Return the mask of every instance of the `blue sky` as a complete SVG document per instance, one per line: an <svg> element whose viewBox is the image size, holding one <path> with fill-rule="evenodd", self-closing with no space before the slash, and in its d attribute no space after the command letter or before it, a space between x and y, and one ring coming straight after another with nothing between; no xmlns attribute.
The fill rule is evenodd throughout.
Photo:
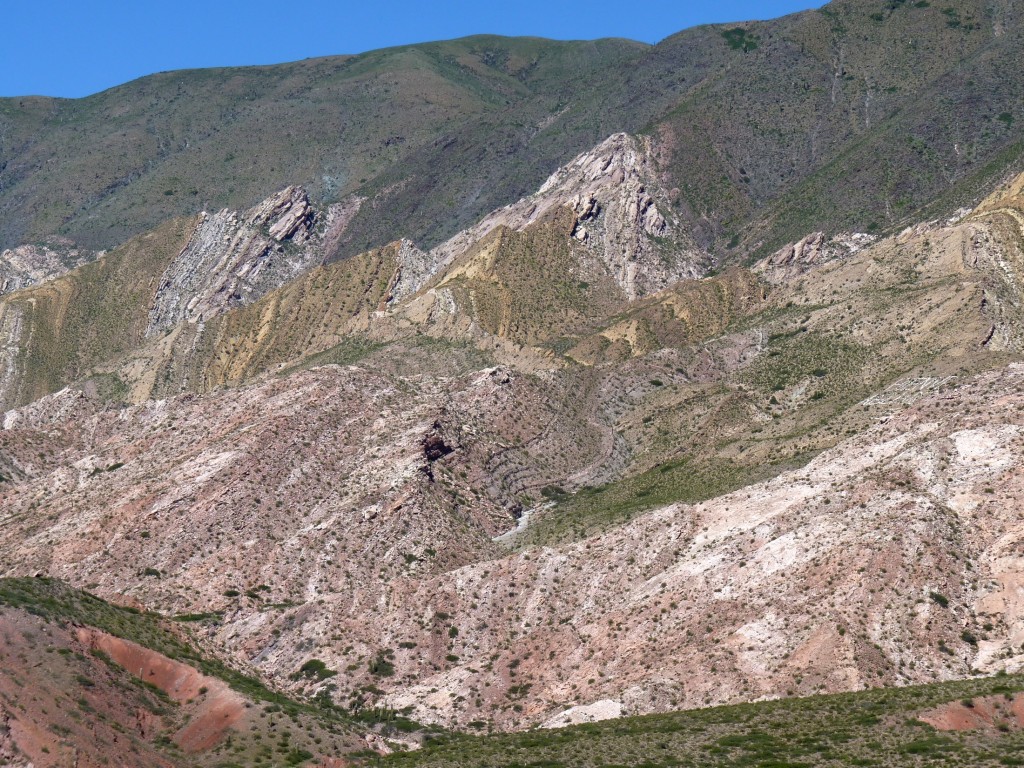
<svg viewBox="0 0 1024 768"><path fill-rule="evenodd" d="M4 42L0 49L0 96L37 94L74 97L90 94L150 73L183 68L273 63L334 54L355 53L382 47L482 33L544 36L563 40L621 36L653 43L686 27L706 23L769 18L823 4L812 0L643 0L635 3L607 0L516 0L507 3L490 0L325 0L222 2L207 0L40 0L3 3Z"/></svg>

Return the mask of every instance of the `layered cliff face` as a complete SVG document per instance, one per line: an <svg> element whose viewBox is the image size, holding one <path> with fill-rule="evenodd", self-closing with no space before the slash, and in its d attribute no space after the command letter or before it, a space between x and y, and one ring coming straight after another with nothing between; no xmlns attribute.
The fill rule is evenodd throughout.
<svg viewBox="0 0 1024 768"><path fill-rule="evenodd" d="M654 199L665 200L645 141L618 134L557 172L540 192L490 216L438 248L425 253L407 240L316 269L308 268L343 228L359 202L327 211L328 222L290 250L271 243L273 200L249 213L243 221L226 212L202 220L191 240L162 278L146 335L150 338L116 373L129 384L133 399L240 382L308 355L328 353L355 333L380 344L418 333L480 347L506 361L544 358L524 350L591 327L637 295L699 273L708 262L679 225L662 219ZM308 204L291 202L297 192L285 190L276 205L287 205L280 221L309 221ZM276 291L259 297L291 270L307 272ZM225 314L226 309L252 303L251 309ZM588 225L594 234L581 234Z"/></svg>
<svg viewBox="0 0 1024 768"><path fill-rule="evenodd" d="M60 388L94 370L116 377L131 400L243 381L306 355L326 352L356 332L380 343L416 332L484 347L507 361L526 359L522 351L596 328L605 318L633 300L704 272L710 263L672 213L657 173L650 140L616 134L554 173L538 192L484 218L481 222L427 253L406 240L317 269L334 248L363 202L356 197L317 211L303 189L289 186L246 212L222 211L179 224L187 231L185 243L173 246L166 227L133 242L129 249L149 249L145 268L132 272L104 266L125 262L125 248L113 250L93 266L51 281L40 293L13 292L0 305L3 326L1 403L9 406ZM86 316L110 312L113 318L97 327ZM69 315L56 308L63 300L76 305ZM138 313L145 308L146 322L140 334ZM550 351L525 354L538 362ZM133 298L128 302L115 298L127 291ZM63 342L86 335L91 341L81 342ZM166 248L179 248L169 259Z"/></svg>
<svg viewBox="0 0 1024 768"><path fill-rule="evenodd" d="M558 218L560 208L572 212L569 232L576 246L581 272L590 276L602 273L611 279L626 298L632 300L661 289L681 279L699 276L707 269L711 259L698 248L675 215L653 159L652 139L617 133L558 169L534 194L489 214L473 227L462 232L431 251L428 258L437 273L454 262L494 230L502 228L518 233ZM407 294L421 286L416 284L403 290Z"/></svg>
<svg viewBox="0 0 1024 768"><path fill-rule="evenodd" d="M536 193L497 211L428 253L408 252L387 308L399 326L414 326L431 335L491 336L522 346L546 345L563 336L585 332L628 303L707 272L711 262L673 213L657 171L650 139L617 133L555 172Z"/></svg>
<svg viewBox="0 0 1024 768"><path fill-rule="evenodd" d="M358 202L333 206L320 215L313 209L305 190L289 186L243 214L225 209L215 214L202 214L189 242L163 274L151 307L147 338L166 331L183 322L201 323L231 308L251 303L323 261L323 242L335 240L358 209Z"/></svg>
<svg viewBox="0 0 1024 768"><path fill-rule="evenodd" d="M572 237L587 246L587 255L602 265L630 301L666 288L681 279L701 276L710 265L710 258L696 246L672 209L670 197L653 159L651 138L616 134L591 151L581 155L550 178L531 201L537 206L530 214L531 219L541 216L552 200L569 198L568 206L576 216Z"/></svg>
<svg viewBox="0 0 1024 768"><path fill-rule="evenodd" d="M828 239L823 232L815 232L794 243L788 244L757 264L757 271L764 279L772 283L784 284L794 280L815 267L828 261L853 255L876 240L874 236L864 233L845 233Z"/></svg>
<svg viewBox="0 0 1024 768"><path fill-rule="evenodd" d="M7 363L0 373L0 408L31 401L86 376L101 362L122 357L142 342L148 322L149 309L161 274L183 248L195 226L195 220L174 220L109 252L97 260L56 279L0 297L0 324L5 332L0 345Z"/></svg>
<svg viewBox="0 0 1024 768"><path fill-rule="evenodd" d="M117 374L131 384L133 400L188 391L204 392L222 385L237 385L269 371L279 371L288 363L296 364L309 355L326 355L321 362L330 362L331 349L339 349L338 362L342 361L349 350L371 345L369 341L353 341L353 336L366 331L374 314L383 307L399 272L399 243L341 262L315 268L248 306L214 316L203 322L185 322L145 345L116 367Z"/></svg>
<svg viewBox="0 0 1024 768"><path fill-rule="evenodd" d="M249 305L319 264L357 211L361 201L355 198L317 212L303 189L288 187L246 212L223 211L170 222L76 269L59 268L70 256L57 263L47 256L33 272L22 269L8 281L22 287L0 298L0 407L25 402L75 381L150 344L163 348L171 343L165 338L175 329L190 328L193 339L207 323L234 308ZM131 372L116 387L118 395L153 392L152 370L142 372L149 384L140 385ZM25 248L6 253L8 264L18 264L39 249Z"/></svg>

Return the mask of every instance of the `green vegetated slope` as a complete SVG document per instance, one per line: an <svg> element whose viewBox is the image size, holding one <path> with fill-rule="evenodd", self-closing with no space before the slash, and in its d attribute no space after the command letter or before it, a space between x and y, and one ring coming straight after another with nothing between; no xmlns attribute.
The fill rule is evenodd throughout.
<svg viewBox="0 0 1024 768"><path fill-rule="evenodd" d="M1022 47L1021 10L1009 1L957 0L931 4L877 0L838 0L822 8L768 22L695 28L685 31L578 84L571 99L559 98L557 111L532 127L517 113L521 134L499 119L465 126L439 156L428 147L366 188L387 188L387 205L375 214L380 231L397 230L416 238L404 215L431 206L438 221L468 213L478 196L493 185L527 191L556 166L615 130L647 131L659 138L662 167L675 186L674 204L702 243L724 255L732 242L746 250L771 247L815 229L882 230L908 220L937 196L949 193L948 208L977 197L993 171L987 164L1016 162L1021 134L1021 96L1024 80L1014 63ZM483 161L486 172L466 174ZM435 208L442 199L451 209Z"/></svg>
<svg viewBox="0 0 1024 768"><path fill-rule="evenodd" d="M906 218L1019 140L1020 73L1012 64L1022 43L1019 10L1007 3L957 2L873 2L838 0L816 11L764 24L742 25L753 45L733 47L733 58L658 124L677 148L669 163L685 204L752 248L764 240L769 247L817 228L883 229ZM662 46L687 46L689 31L663 42ZM743 225L765 218L764 227L749 233Z"/></svg>
<svg viewBox="0 0 1024 768"><path fill-rule="evenodd" d="M542 344L559 335L589 329L626 302L625 295L615 282L600 270L588 269L574 249L571 234L577 219L569 209L561 208L554 212L550 220L533 224L520 233L501 226L492 231L447 270L435 286L450 292L460 312L472 317L483 331L523 346Z"/></svg>
<svg viewBox="0 0 1024 768"><path fill-rule="evenodd" d="M884 229L912 216L939 195L948 194L948 205L978 194L977 181L1016 158L1021 134L1021 10L1009 0L836 0L824 8L769 22L692 28L651 47L620 40L572 43L484 36L269 67L162 73L80 100L10 99L0 101L3 128L0 245L12 245L58 231L92 247L109 247L173 215L226 206L242 207L291 182L306 184L317 199L331 202L352 192L373 199L348 230L337 255L351 255L405 236L430 246L489 211L534 190L553 169L614 132L648 130L659 138L663 167L677 190L674 203L705 245L754 248L820 228ZM763 225L748 236L743 227L756 220Z"/></svg>
<svg viewBox="0 0 1024 768"><path fill-rule="evenodd" d="M377 51L358 56L317 59L277 66L184 71L157 74L80 100L17 98L0 100L0 125L7 129L0 151L4 180L0 194L4 246L60 230L91 246L109 247L172 216L223 207L244 208L291 182L303 182L317 199L331 201L368 184L391 168L401 167L417 179L425 162L441 162L459 132L474 131L477 152L494 142L496 158L505 152L493 128L503 126L526 135L581 83L623 59L632 59L647 46L627 41L567 43L539 40L480 37ZM472 167L445 161L446 171L481 189L467 214L471 219L522 191L486 181L490 157L481 157ZM426 218L444 212L441 230L455 222L447 201L425 202L422 211L405 210L420 237L430 228ZM544 175L554 168L551 156L541 159ZM535 179L521 178L522 189L534 187ZM376 245L393 240L398 233L389 233ZM366 249L361 241L350 252ZM562 152L575 153L575 143Z"/></svg>
<svg viewBox="0 0 1024 768"><path fill-rule="evenodd" d="M1013 711L1024 690L1024 677L1000 676L992 678L837 695L794 699L631 718L548 731L486 737L460 737L427 747L420 752L393 756L380 761L381 766L457 766L525 768L611 768L615 766L642 766L646 768L701 768L746 766L768 768L823 768L827 766L1011 766L1024 764L1024 733ZM948 703L970 713L978 697L993 697L996 716L986 727L960 732L941 732L915 718L925 710Z"/></svg>
<svg viewBox="0 0 1024 768"><path fill-rule="evenodd" d="M630 451L628 468L612 481L570 489L554 487L541 491L550 506L537 514L517 544L523 546L544 545L586 536L667 503L702 501L798 466L883 417L887 405L865 402L902 376L939 378L965 376L1005 365L1020 357L1019 287L1005 276L1016 272L1020 251L1019 211L1020 177L984 203L966 223L885 239L858 253L775 282L768 267L758 275L737 268L715 278L685 284L633 305L596 334L565 345L571 358L593 364L588 376L605 384L606 406L614 412L608 425ZM981 246L980 226L988 228L994 240L991 253ZM727 363L750 354L749 365ZM628 408L615 405L625 390ZM631 330L633 344L623 342Z"/></svg>

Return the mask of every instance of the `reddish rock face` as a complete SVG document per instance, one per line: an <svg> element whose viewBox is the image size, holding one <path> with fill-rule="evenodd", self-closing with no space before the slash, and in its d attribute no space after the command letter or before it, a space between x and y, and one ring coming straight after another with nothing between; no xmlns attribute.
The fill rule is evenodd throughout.
<svg viewBox="0 0 1024 768"><path fill-rule="evenodd" d="M1019 695L976 698L947 704L917 715L919 720L941 731L961 731L968 730L1024 727L1024 698Z"/></svg>
<svg viewBox="0 0 1024 768"><path fill-rule="evenodd" d="M97 768L108 761L115 751L122 766L173 768L175 762L157 749L153 741L170 722L147 707L148 697L131 689L109 684L113 676L102 661L85 653L88 649L72 633L16 610L0 608L0 670L0 756L6 765L44 767L67 765L71 762ZM20 706L9 705L15 700Z"/></svg>
<svg viewBox="0 0 1024 768"><path fill-rule="evenodd" d="M241 730L246 712L246 700L220 680L204 675L191 666L175 661L142 646L92 629L82 628L77 630L77 639L91 650L101 651L137 678L158 688L178 703L201 701L193 709L193 714L187 725L173 735L173 741L187 753L199 753L209 751L222 742L230 730Z"/></svg>
<svg viewBox="0 0 1024 768"><path fill-rule="evenodd" d="M226 683L142 646L87 627L48 622L18 609L0 608L0 722L0 758L14 768L33 766L59 767L74 763L91 768L112 764L166 768L219 764L228 748L244 763L262 747L262 738L281 737L274 727L277 708L252 700L228 687ZM364 745L364 734L342 725L344 733L322 729L315 718L307 720L300 714L300 730L293 742L327 766L345 765L334 759Z"/></svg>

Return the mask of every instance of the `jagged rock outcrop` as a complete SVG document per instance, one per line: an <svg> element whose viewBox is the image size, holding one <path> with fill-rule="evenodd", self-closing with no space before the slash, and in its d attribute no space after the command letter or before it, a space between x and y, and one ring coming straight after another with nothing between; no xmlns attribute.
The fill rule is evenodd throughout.
<svg viewBox="0 0 1024 768"><path fill-rule="evenodd" d="M147 337L166 331L183 322L200 323L233 307L249 304L323 261L325 244L335 241L359 208L359 199L332 206L321 216L312 205L304 189L297 187L287 187L243 214L225 209L214 214L203 213L189 242L163 275L151 308Z"/></svg>
<svg viewBox="0 0 1024 768"><path fill-rule="evenodd" d="M396 298L412 294L500 226L518 232L552 219L560 208L569 209L575 217L569 235L579 249L581 260L609 275L630 300L655 292L681 279L697 277L706 271L711 259L697 247L672 210L667 195L658 178L649 139L618 132L553 173L535 194L493 212L479 222L427 253L407 247L403 272L395 292Z"/></svg>
<svg viewBox="0 0 1024 768"><path fill-rule="evenodd" d="M431 336L466 341L501 350L501 359L509 360L560 334L589 330L629 300L701 271L706 260L675 220L655 174L647 140L618 133L552 175L536 194L495 212L442 246L425 253L406 239L390 245L385 259L370 258L372 269L355 271L371 283L347 286L331 303L318 323L315 344L303 327L305 311L289 331L290 343L303 338L302 346L272 353L275 363L330 347L355 330L382 342L419 330ZM318 212L301 187L287 187L246 212L203 213L193 222L179 220L186 237L167 261L149 259L146 273L137 269L118 278L117 288L104 276L105 292L124 292L123 277L134 279L145 302L141 329L133 316L108 328L120 338L115 344L101 334L96 348L129 352L133 360L117 369L132 399L218 385L222 376L196 367L213 349L215 367L233 366L232 380L258 373L264 363L238 365L234 336L250 339L246 352L266 347L265 319L276 314L276 303L260 316L260 328L206 329L212 319L232 309L251 305L329 258L364 200L353 196ZM65 316L50 309L37 316L30 296L2 317L0 398L6 407L25 401L30 392L18 381L31 377L34 397L57 389L106 359L80 354L44 369L27 358L52 356L56 333L73 339L84 333L79 317L68 328L45 319ZM77 283L55 283L51 298L56 307L74 297ZM336 266L343 273L367 260L359 256ZM139 247L152 254L152 243L142 238ZM415 297L426 286L430 295ZM42 322L47 333L35 333Z"/></svg>
<svg viewBox="0 0 1024 768"><path fill-rule="evenodd" d="M590 332L602 319L617 312L630 302L704 273L712 260L697 247L674 213L658 178L649 140L619 133L612 136L552 174L536 193L494 212L438 247L424 253L405 240L400 244L396 274L382 308L395 322L379 318L370 333L387 336L393 324L437 337L466 339L503 348L502 356L540 347L560 336Z"/></svg>
<svg viewBox="0 0 1024 768"><path fill-rule="evenodd" d="M667 196L658 180L649 139L615 134L591 151L581 155L550 177L534 197L537 207L532 216L542 213L545 208L575 191L568 204L578 218L572 237L587 246L589 255L601 262L631 300L664 288L680 279L696 277L705 271L711 260L697 247L671 211Z"/></svg>
<svg viewBox="0 0 1024 768"><path fill-rule="evenodd" d="M23 328L23 316L19 306L0 302L0 404L12 401L16 394L19 381L19 358Z"/></svg>
<svg viewBox="0 0 1024 768"><path fill-rule="evenodd" d="M419 290L442 267L444 255L436 250L429 252L425 252L416 247L414 243L406 239L401 239L396 256L398 266L388 295L384 304L393 304L405 298Z"/></svg>
<svg viewBox="0 0 1024 768"><path fill-rule="evenodd" d="M780 283L797 277L814 267L831 260L854 254L875 241L875 237L865 233L843 233L827 239L824 232L815 232L794 243L790 243L755 265L754 270L769 282Z"/></svg>
<svg viewBox="0 0 1024 768"><path fill-rule="evenodd" d="M24 245L5 250L0 255L0 295L9 293L50 280L96 258L98 254L79 250L69 241L54 239L55 241L40 245Z"/></svg>
<svg viewBox="0 0 1024 768"><path fill-rule="evenodd" d="M297 187L288 187L265 201L257 208L251 221L258 226L267 225L270 237L279 242L289 239L300 245L310 238L315 218L315 212L310 203L305 190Z"/></svg>

